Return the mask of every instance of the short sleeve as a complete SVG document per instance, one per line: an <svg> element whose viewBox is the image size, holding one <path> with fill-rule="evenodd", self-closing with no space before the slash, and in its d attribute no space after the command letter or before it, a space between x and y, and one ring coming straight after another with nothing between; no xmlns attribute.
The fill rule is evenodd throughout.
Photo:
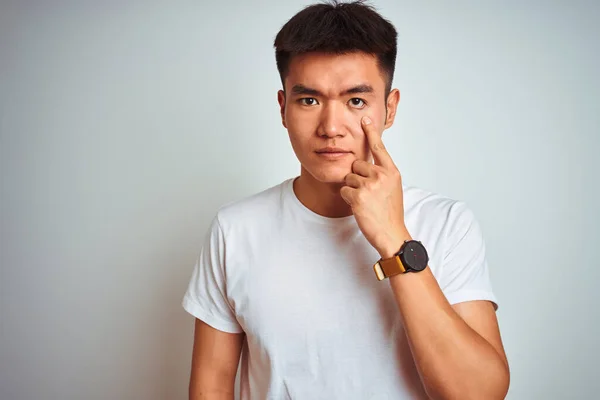
<svg viewBox="0 0 600 400"><path fill-rule="evenodd" d="M451 207L445 232L445 241L444 255L442 264L440 286L450 304L476 300L487 300L492 302L496 310L498 308L497 301L492 289L486 256L485 242L479 224L471 210L462 202L455 202Z"/></svg>
<svg viewBox="0 0 600 400"><path fill-rule="evenodd" d="M225 258L225 238L217 217L215 216L207 233L199 256L194 267L187 291L183 299L182 305L187 312L216 329L230 333L239 333L244 332L236 319L234 311L229 302L226 291Z"/></svg>

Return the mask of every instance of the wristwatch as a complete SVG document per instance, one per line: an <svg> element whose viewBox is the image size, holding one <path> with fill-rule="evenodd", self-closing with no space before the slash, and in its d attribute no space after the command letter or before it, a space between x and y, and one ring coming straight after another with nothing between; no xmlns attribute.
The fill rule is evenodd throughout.
<svg viewBox="0 0 600 400"><path fill-rule="evenodd" d="M429 259L426 249L420 241L412 240L407 240L402 245L399 251L393 257L385 259L381 259L373 266L377 279L380 281L384 279L401 273L412 272L418 272L423 270L427 267Z"/></svg>

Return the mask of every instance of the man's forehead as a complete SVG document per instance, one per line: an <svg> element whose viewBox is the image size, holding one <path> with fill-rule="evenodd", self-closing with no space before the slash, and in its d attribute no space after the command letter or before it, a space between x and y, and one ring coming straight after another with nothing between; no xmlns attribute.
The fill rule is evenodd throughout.
<svg viewBox="0 0 600 400"><path fill-rule="evenodd" d="M358 87L370 87L372 91L362 90L363 93L383 91L385 83L375 57L362 53L354 53L341 55L317 53L310 53L296 56L291 60L286 80L286 86L288 90L299 86L325 92L339 94Z"/></svg>

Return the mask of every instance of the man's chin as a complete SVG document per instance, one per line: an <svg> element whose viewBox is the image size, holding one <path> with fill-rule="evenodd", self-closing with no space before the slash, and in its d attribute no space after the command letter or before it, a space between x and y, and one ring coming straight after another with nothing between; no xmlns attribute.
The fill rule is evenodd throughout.
<svg viewBox="0 0 600 400"><path fill-rule="evenodd" d="M313 172L312 174L314 178L318 181L322 183L333 184L344 184L346 175L351 172L349 169L341 168L328 168L326 169L321 169Z"/></svg>

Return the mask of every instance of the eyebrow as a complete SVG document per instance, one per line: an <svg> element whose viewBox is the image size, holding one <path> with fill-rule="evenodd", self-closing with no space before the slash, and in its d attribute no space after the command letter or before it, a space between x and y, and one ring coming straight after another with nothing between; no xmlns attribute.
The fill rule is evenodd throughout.
<svg viewBox="0 0 600 400"><path fill-rule="evenodd" d="M293 86L292 90L292 94L299 95L303 95L324 96L321 92L315 89L300 84ZM374 91L371 85L365 84L361 84L345 90L339 94L342 96L350 94L369 93L373 93Z"/></svg>

